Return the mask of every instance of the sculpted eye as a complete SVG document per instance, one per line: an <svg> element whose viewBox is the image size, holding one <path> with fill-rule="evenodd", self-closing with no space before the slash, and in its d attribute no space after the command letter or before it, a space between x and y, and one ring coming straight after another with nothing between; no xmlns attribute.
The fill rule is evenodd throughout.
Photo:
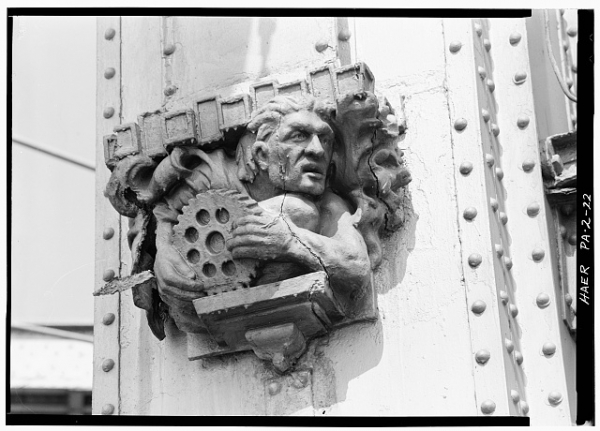
<svg viewBox="0 0 600 431"><path fill-rule="evenodd" d="M305 141L309 136L306 132L300 131L295 131L290 135L290 139L294 141Z"/></svg>

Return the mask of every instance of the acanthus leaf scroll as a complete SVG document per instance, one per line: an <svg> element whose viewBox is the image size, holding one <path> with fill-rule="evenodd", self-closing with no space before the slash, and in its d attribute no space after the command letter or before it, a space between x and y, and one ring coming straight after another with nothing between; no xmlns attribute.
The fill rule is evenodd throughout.
<svg viewBox="0 0 600 431"><path fill-rule="evenodd" d="M396 113L388 100L374 96L374 78L365 63L335 69L331 64L309 72L306 80L287 85L273 81L253 86L253 99L245 95L224 99L209 97L198 101L193 109L143 113L136 123L123 124L104 139L106 164L113 171L104 193L118 213L131 218L129 240L132 251L132 275L112 282L101 294L132 288L135 305L146 310L149 325L159 340L165 338L164 321L170 316L181 331L208 335L225 351L253 350L260 358L271 358L277 369L285 372L303 352L308 339L326 333L337 325L375 317L372 272L382 261L381 240L387 233L395 231L404 223L405 187L411 180L398 145L406 130L402 112ZM274 95L269 99L264 98L264 88L270 85Z"/></svg>

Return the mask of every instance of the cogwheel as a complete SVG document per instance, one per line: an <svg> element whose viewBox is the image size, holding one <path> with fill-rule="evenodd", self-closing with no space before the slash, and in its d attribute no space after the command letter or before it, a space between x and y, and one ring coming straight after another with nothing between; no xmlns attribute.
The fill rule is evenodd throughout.
<svg viewBox="0 0 600 431"><path fill-rule="evenodd" d="M183 209L183 213L178 218L178 223L174 228L173 244L196 274L196 280L203 282L205 293L214 294L247 287L255 276L258 261L254 259L234 259L226 247L226 242L232 238L232 222L258 209L257 203L247 195L234 190L219 189L198 193Z"/></svg>

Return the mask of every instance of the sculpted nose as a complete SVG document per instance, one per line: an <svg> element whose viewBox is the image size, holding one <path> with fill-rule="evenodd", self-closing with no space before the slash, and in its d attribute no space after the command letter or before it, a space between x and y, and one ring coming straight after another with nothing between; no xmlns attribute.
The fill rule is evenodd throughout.
<svg viewBox="0 0 600 431"><path fill-rule="evenodd" d="M325 153L325 151L321 142L318 136L319 135L314 134L308 146L306 147L305 152L314 156L318 157L322 157Z"/></svg>

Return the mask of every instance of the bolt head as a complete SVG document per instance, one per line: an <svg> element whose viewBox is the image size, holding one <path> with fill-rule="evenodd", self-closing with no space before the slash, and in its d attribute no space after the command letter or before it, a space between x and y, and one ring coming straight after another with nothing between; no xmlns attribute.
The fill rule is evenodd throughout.
<svg viewBox="0 0 600 431"><path fill-rule="evenodd" d="M485 79L487 76L486 70L483 67L479 66L478 67L478 74L480 75L481 79Z"/></svg>
<svg viewBox="0 0 600 431"><path fill-rule="evenodd" d="M485 159L486 163L489 167L493 166L495 162L493 155L489 154L489 153L485 155Z"/></svg>
<svg viewBox="0 0 600 431"><path fill-rule="evenodd" d="M550 303L550 298L548 294L546 293L540 293L536 298L536 303L539 308L547 308Z"/></svg>
<svg viewBox="0 0 600 431"><path fill-rule="evenodd" d="M505 305L508 303L509 299L507 292L503 290L502 289L499 293L499 296L503 304Z"/></svg>
<svg viewBox="0 0 600 431"><path fill-rule="evenodd" d="M349 29L343 29L339 31L338 35L338 39L341 41L345 41L349 40L351 36L351 31L350 33Z"/></svg>
<svg viewBox="0 0 600 431"><path fill-rule="evenodd" d="M116 34L116 33L115 29L111 28L107 28L109 29L106 29L104 36L106 40L112 40Z"/></svg>
<svg viewBox="0 0 600 431"><path fill-rule="evenodd" d="M515 390L511 390L511 397L513 401L515 404L519 402L520 400L520 396L519 392Z"/></svg>
<svg viewBox="0 0 600 431"><path fill-rule="evenodd" d="M538 215L540 210L540 205L536 202L532 202L534 203L530 203L527 208L527 213L529 217L534 217Z"/></svg>
<svg viewBox="0 0 600 431"><path fill-rule="evenodd" d="M450 43L449 48L450 52L452 53L456 53L461 50L462 44L460 41L454 41Z"/></svg>
<svg viewBox="0 0 600 431"><path fill-rule="evenodd" d="M527 77L527 73L523 71L519 72L518 72L514 75L513 82L518 85L519 85L525 82Z"/></svg>
<svg viewBox="0 0 600 431"><path fill-rule="evenodd" d="M494 198L490 198L490 205L493 211L496 212L498 210L499 206L498 201Z"/></svg>
<svg viewBox="0 0 600 431"><path fill-rule="evenodd" d="M573 86L573 80L571 78L567 78L566 81L566 83L569 89L570 88Z"/></svg>
<svg viewBox="0 0 600 431"><path fill-rule="evenodd" d="M535 161L531 160L532 159L527 159L522 163L522 167L525 172L531 172L535 166Z"/></svg>
<svg viewBox="0 0 600 431"><path fill-rule="evenodd" d="M470 221L474 219L475 218L477 214L477 210L473 207L470 207L465 209L463 215L465 219Z"/></svg>
<svg viewBox="0 0 600 431"><path fill-rule="evenodd" d="M171 55L172 54L176 51L176 45L171 43L167 44L166 44L163 49L163 54L167 56Z"/></svg>
<svg viewBox="0 0 600 431"><path fill-rule="evenodd" d="M517 364L518 365L520 366L522 364L523 360L523 356L521 352L517 351L514 352L514 357Z"/></svg>
<svg viewBox="0 0 600 431"><path fill-rule="evenodd" d="M103 316L102 323L107 326L111 325L115 320L116 315L112 313L108 313Z"/></svg>
<svg viewBox="0 0 600 431"><path fill-rule="evenodd" d="M566 31L567 35L571 37L573 37L577 36L577 29L571 26L569 26Z"/></svg>
<svg viewBox="0 0 600 431"><path fill-rule="evenodd" d="M108 67L104 72L104 76L106 79L110 79L114 77L116 73L116 72L115 68L111 67Z"/></svg>
<svg viewBox="0 0 600 431"><path fill-rule="evenodd" d="M577 241L576 235L575 234L571 234L568 238L568 243L573 246L575 246Z"/></svg>
<svg viewBox="0 0 600 431"><path fill-rule="evenodd" d="M577 73L577 65L573 64L571 67L571 69L573 73Z"/></svg>
<svg viewBox="0 0 600 431"><path fill-rule="evenodd" d="M492 122L491 129L492 133L496 138L499 135L500 131L499 126L493 123Z"/></svg>
<svg viewBox="0 0 600 431"><path fill-rule="evenodd" d="M481 110L482 116L483 118L486 123L490 120L490 114L488 110L484 109Z"/></svg>
<svg viewBox="0 0 600 431"><path fill-rule="evenodd" d="M113 228L111 227L109 227L105 229L103 233L103 239L107 240L111 239L114 235L115 232Z"/></svg>
<svg viewBox="0 0 600 431"><path fill-rule="evenodd" d="M548 400L550 404L554 406L559 405L562 401L562 394L557 391L553 391L548 394Z"/></svg>
<svg viewBox="0 0 600 431"><path fill-rule="evenodd" d="M112 415L114 412L114 406L111 404L105 404L102 408L102 414L105 415Z"/></svg>
<svg viewBox="0 0 600 431"><path fill-rule="evenodd" d="M524 129L529 125L530 121L529 117L525 116L522 116L517 119L517 125L520 129Z"/></svg>
<svg viewBox="0 0 600 431"><path fill-rule="evenodd" d="M467 126L467 120L463 118L459 118L461 119L457 119L454 124L454 128L458 131L460 131L464 130Z"/></svg>
<svg viewBox="0 0 600 431"><path fill-rule="evenodd" d="M563 47L564 51L568 51L568 50L570 46L569 42L568 40L564 40L563 45Z"/></svg>
<svg viewBox="0 0 600 431"><path fill-rule="evenodd" d="M573 302L573 298L571 294L568 293L564 295L565 303L566 301L567 306L571 306L571 305Z"/></svg>
<svg viewBox="0 0 600 431"><path fill-rule="evenodd" d="M108 269L104 271L103 275L103 279L105 282L109 282L115 278L115 271L111 269Z"/></svg>
<svg viewBox="0 0 600 431"><path fill-rule="evenodd" d="M503 212L500 212L499 217L502 224L505 225L507 224L508 219L507 215Z"/></svg>
<svg viewBox="0 0 600 431"><path fill-rule="evenodd" d="M504 173L502 169L498 167L495 170L496 176L500 182L504 177Z"/></svg>
<svg viewBox="0 0 600 431"><path fill-rule="evenodd" d="M506 256L503 258L505 266L508 269L506 270L511 270L512 266L513 268L513 263L511 258L507 256Z"/></svg>
<svg viewBox="0 0 600 431"><path fill-rule="evenodd" d="M174 85L169 85L164 89L164 93L166 97L173 95L177 91L177 87Z"/></svg>
<svg viewBox="0 0 600 431"><path fill-rule="evenodd" d="M493 80L488 78L486 82L488 88L490 92L494 92L495 88L495 84Z"/></svg>
<svg viewBox="0 0 600 431"><path fill-rule="evenodd" d="M472 305L471 309L474 314L481 314L485 311L486 307L486 303L484 301L478 300L472 304Z"/></svg>
<svg viewBox="0 0 600 431"><path fill-rule="evenodd" d="M482 413L487 414L493 414L496 408L496 407L495 403L491 400L485 400L481 405L481 409Z"/></svg>
<svg viewBox="0 0 600 431"><path fill-rule="evenodd" d="M510 34L509 39L509 43L514 46L518 44L520 42L521 38L522 37L520 33L516 32L514 32Z"/></svg>
<svg viewBox="0 0 600 431"><path fill-rule="evenodd" d="M491 356L490 352L487 350L483 349L476 352L475 356L476 362L482 365L486 364L489 360Z"/></svg>
<svg viewBox="0 0 600 431"><path fill-rule="evenodd" d="M468 257L468 261L469 265L473 268L477 268L482 262L482 257L480 254L474 253Z"/></svg>
<svg viewBox="0 0 600 431"><path fill-rule="evenodd" d="M101 366L103 371L106 372L107 372L111 371L114 367L115 363L114 360L110 359L107 359L103 361Z"/></svg>
<svg viewBox="0 0 600 431"><path fill-rule="evenodd" d="M470 174L473 168L473 164L469 162L464 162L460 165L459 170L461 174L466 176L466 175Z"/></svg>
<svg viewBox="0 0 600 431"><path fill-rule="evenodd" d="M277 394L281 391L281 384L278 382L271 382L268 386L268 391L271 396L273 396Z"/></svg>
<svg viewBox="0 0 600 431"><path fill-rule="evenodd" d="M509 339L505 339L505 347L509 354L513 354L511 353L513 352L515 347L514 348L514 343L510 340Z"/></svg>
<svg viewBox="0 0 600 431"><path fill-rule="evenodd" d="M550 357L554 355L556 351L556 345L551 342L547 342L543 344L542 348L542 352L546 357Z"/></svg>
<svg viewBox="0 0 600 431"><path fill-rule="evenodd" d="M515 318L518 314L519 311L517 306L513 304L510 304L509 307L509 311L512 317Z"/></svg>
<svg viewBox="0 0 600 431"><path fill-rule="evenodd" d="M527 415L529 411L529 407L527 402L523 400L522 399L519 403L519 405L524 415Z"/></svg>
<svg viewBox="0 0 600 431"><path fill-rule="evenodd" d="M329 47L328 40L326 39L319 39L315 44L315 48L317 52L322 52L325 50Z"/></svg>
<svg viewBox="0 0 600 431"><path fill-rule="evenodd" d="M115 112L114 108L110 107L106 107L105 109L104 107L103 114L104 118L108 119L112 117L113 116Z"/></svg>
<svg viewBox="0 0 600 431"><path fill-rule="evenodd" d="M483 40L483 45L488 52L490 51L491 47L491 43L488 38Z"/></svg>
<svg viewBox="0 0 600 431"><path fill-rule="evenodd" d="M478 23L474 23L474 27L476 34L480 37L481 37L483 32L482 29L481 25Z"/></svg>
<svg viewBox="0 0 600 431"><path fill-rule="evenodd" d="M495 244L495 250L498 257L499 257L503 256L504 252L503 246L500 244Z"/></svg>
<svg viewBox="0 0 600 431"><path fill-rule="evenodd" d="M540 248L535 248L532 252L532 257L535 262L539 262L544 259L545 254L544 250Z"/></svg>

